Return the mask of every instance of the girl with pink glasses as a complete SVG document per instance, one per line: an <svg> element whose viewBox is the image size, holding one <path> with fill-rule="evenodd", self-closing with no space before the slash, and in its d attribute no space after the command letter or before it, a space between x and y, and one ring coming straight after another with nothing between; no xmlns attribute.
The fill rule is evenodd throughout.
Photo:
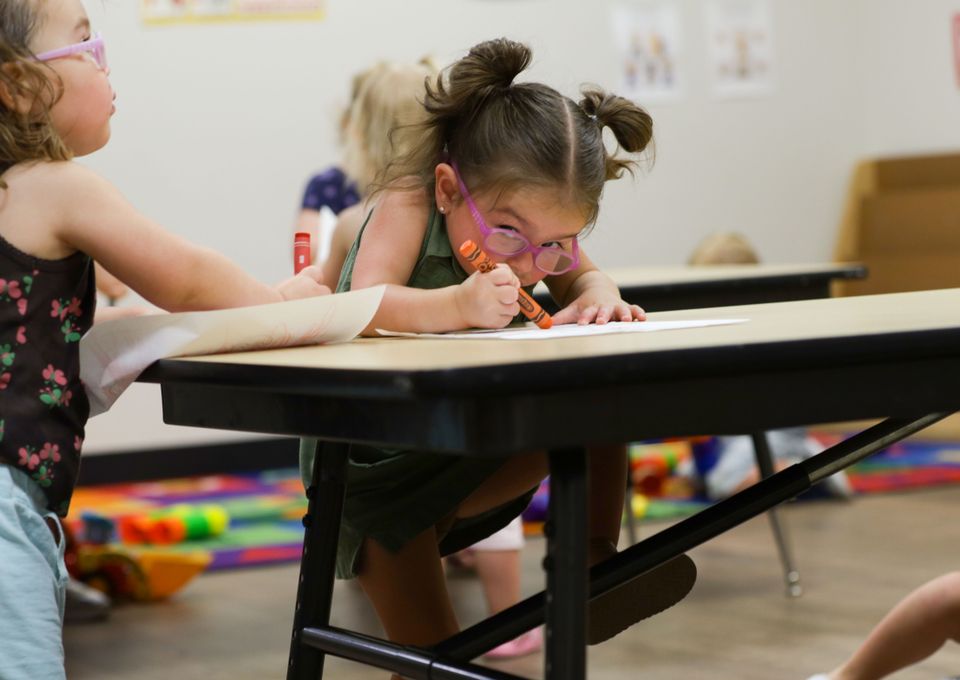
<svg viewBox="0 0 960 680"><path fill-rule="evenodd" d="M374 204L342 268L338 291L387 284L385 298L367 332L380 328L399 331L440 332L475 327L500 329L518 317L518 290L544 280L562 309L553 318L554 323L642 322L644 311L623 301L613 281L598 270L579 246L579 238L595 223L604 182L618 177L635 162L606 152L602 132L609 129L627 154L641 153L652 140L652 118L633 102L597 89L586 89L577 102L540 83L513 83L532 59L527 46L501 38L478 45L428 86L424 104L427 115L411 152L393 161L374 184ZM352 447L337 569L342 578L356 577L374 605L391 641L428 646L454 634L459 628L445 587L440 557L468 546L504 526L520 513L549 469L544 452L502 458L462 458L418 452ZM596 643L682 599L693 585L696 571L688 557L682 556L592 603L588 638ZM595 563L616 553L626 481L625 447L612 445L590 455L590 562ZM468 239L480 245L499 265L488 273L475 273L458 249ZM304 448L305 474L311 468L310 449Z"/></svg>
<svg viewBox="0 0 960 680"><path fill-rule="evenodd" d="M61 632L65 588L64 541L59 518L65 516L77 476L89 405L79 378L78 340L94 321L95 290L94 259L151 303L168 310L193 310L256 304L330 292L319 283L319 268L312 267L273 288L256 281L218 253L189 244L136 211L111 184L70 159L99 150L110 138L110 120L115 110L102 36L93 34L81 0L0 0L0 676L6 680L44 680L65 678Z"/></svg>

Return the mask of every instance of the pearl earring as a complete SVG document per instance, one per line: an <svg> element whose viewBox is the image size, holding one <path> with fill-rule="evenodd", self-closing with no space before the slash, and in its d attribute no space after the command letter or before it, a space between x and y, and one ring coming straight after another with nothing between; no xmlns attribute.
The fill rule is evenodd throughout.
<svg viewBox="0 0 960 680"><path fill-rule="evenodd" d="M440 205L439 210L441 214L445 214L446 210L447 209L443 206L441 206Z"/></svg>

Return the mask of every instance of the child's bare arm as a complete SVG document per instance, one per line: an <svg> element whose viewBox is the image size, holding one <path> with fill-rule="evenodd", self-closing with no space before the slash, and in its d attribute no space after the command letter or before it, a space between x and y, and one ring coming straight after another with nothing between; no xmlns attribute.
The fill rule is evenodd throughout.
<svg viewBox="0 0 960 680"><path fill-rule="evenodd" d="M504 327L520 311L516 301L519 282L508 267L500 267L487 274L470 276L463 284L428 290L406 287L419 255L429 215L426 201L422 192L397 191L383 193L364 231L352 275L352 288L357 289L382 284L389 284L384 298L376 315L364 334L375 334L375 328L414 332L441 332L473 327Z"/></svg>
<svg viewBox="0 0 960 680"><path fill-rule="evenodd" d="M363 223L364 218L370 209L364 205L354 205L343 210L338 216L331 240L330 249L327 259L321 265L323 272L324 279L331 288L335 287L338 281L343 264Z"/></svg>
<svg viewBox="0 0 960 680"><path fill-rule="evenodd" d="M308 267L299 275L273 287L261 283L218 252L191 243L165 229L133 208L111 184L91 171L75 163L51 163L47 180L56 199L56 236L66 244L91 256L154 305L172 311L200 310L258 304L321 294L330 290L321 285L319 267Z"/></svg>

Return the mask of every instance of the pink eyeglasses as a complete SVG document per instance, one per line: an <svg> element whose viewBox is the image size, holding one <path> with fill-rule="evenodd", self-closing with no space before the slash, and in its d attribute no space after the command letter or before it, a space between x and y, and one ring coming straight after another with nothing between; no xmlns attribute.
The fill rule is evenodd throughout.
<svg viewBox="0 0 960 680"><path fill-rule="evenodd" d="M104 40L100 33L95 33L89 40L85 41L42 53L35 56L35 60L43 62L70 56L77 54L89 53L90 57L97 65L102 70L106 70L108 65L105 50Z"/></svg>
<svg viewBox="0 0 960 680"><path fill-rule="evenodd" d="M540 246L534 245L520 233L510 229L490 227L483 218L463 182L456 164L452 163L457 179L459 189L465 200L473 218L483 236L483 244L487 250L505 257L513 257L528 251L532 253L534 266L549 275L558 275L576 268L579 264L579 248L577 238L573 238L570 252L558 246Z"/></svg>

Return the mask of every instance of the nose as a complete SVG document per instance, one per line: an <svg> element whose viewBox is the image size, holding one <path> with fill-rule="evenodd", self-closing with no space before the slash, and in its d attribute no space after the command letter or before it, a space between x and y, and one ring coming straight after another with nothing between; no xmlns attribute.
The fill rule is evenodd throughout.
<svg viewBox="0 0 960 680"><path fill-rule="evenodd" d="M535 267L532 253L527 251L519 254L508 259L507 263L524 285L540 280L543 276L541 271Z"/></svg>

